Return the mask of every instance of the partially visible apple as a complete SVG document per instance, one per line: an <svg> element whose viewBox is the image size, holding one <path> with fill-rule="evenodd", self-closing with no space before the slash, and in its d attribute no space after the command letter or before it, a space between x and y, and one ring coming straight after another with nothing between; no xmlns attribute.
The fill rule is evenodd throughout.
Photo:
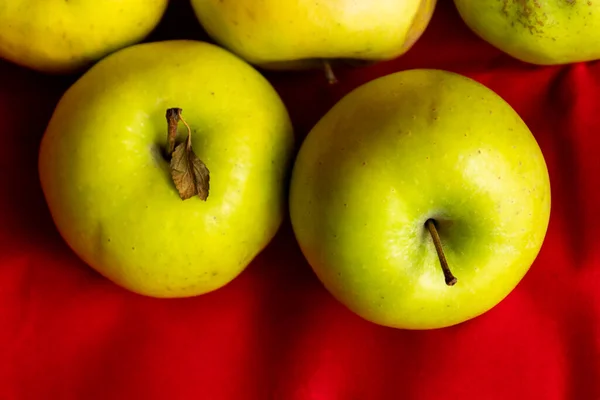
<svg viewBox="0 0 600 400"><path fill-rule="evenodd" d="M212 0L191 0L195 14L209 35L219 43L254 64L266 69L296 69L322 66L324 60L333 63L337 60L354 60L375 62L395 58L407 52L424 32L434 11L436 0L344 0L322 1L294 0L238 0L234 1Z"/></svg>
<svg viewBox="0 0 600 400"><path fill-rule="evenodd" d="M78 71L112 52L138 42L145 38L156 26L162 18L168 4L168 0L26 0L2 0L0 4L0 57L19 65L46 73L69 73Z"/></svg>
<svg viewBox="0 0 600 400"><path fill-rule="evenodd" d="M39 173L44 194L55 224L68 245L89 265L114 282L134 292L155 297L182 297L198 295L220 288L236 277L273 238L287 210L286 187L293 154L293 132L287 110L273 87L253 68L238 57L215 45L193 41L164 41L131 46L106 57L85 73L62 97L49 123L41 144L39 159ZM210 179L203 196L188 193L185 198L176 185L169 148L171 133L178 149L187 150L187 136L190 132L192 150L210 172ZM191 181L192 174L180 165L187 174L179 174L178 179Z"/></svg>
<svg viewBox="0 0 600 400"><path fill-rule="evenodd" d="M470 29L480 37L502 51L521 61L541 65L551 65L590 61L600 59L600 1L573 0L454 0L456 6L462 19Z"/></svg>
<svg viewBox="0 0 600 400"><path fill-rule="evenodd" d="M450 326L473 318L492 308L511 292L529 269L541 248L549 221L551 198L549 178L544 158L534 137L517 113L493 91L471 79L451 72L436 70L407 70L376 79L356 89L341 100L319 121L304 141L296 159L291 182L290 211L294 232L304 255L326 288L353 312L374 323L397 328L426 329Z"/></svg>

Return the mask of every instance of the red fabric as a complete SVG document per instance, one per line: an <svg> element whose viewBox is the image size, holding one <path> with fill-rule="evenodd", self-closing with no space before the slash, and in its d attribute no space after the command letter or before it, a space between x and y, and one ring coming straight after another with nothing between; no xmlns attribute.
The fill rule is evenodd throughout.
<svg viewBox="0 0 600 400"><path fill-rule="evenodd" d="M413 67L443 68L470 76L498 92L518 111L534 133L546 157L551 178L553 205L549 230L540 255L522 282L504 301L483 316L455 327L432 331L405 331L383 328L361 320L341 306L323 289L299 252L287 221L274 241L237 280L219 291L193 299L159 300L134 295L110 283L78 260L59 237L44 203L37 176L37 150L44 128L60 95L77 77L48 77L0 62L0 266L0 399L280 399L285 400L428 399L579 399L600 399L600 248L596 239L600 220L599 147L600 62L594 62L558 67L529 66L508 57L476 37L463 25L450 0L440 0L431 25L416 46L404 58L359 69L338 69L339 86L329 87L320 71L267 74L288 105L300 140L337 99L359 84L387 73ZM186 2L174 1L163 23L149 40L204 37Z"/></svg>

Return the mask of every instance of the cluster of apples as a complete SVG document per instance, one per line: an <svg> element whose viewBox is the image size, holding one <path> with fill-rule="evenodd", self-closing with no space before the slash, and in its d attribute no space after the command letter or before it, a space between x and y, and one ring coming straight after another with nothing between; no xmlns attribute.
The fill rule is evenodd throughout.
<svg viewBox="0 0 600 400"><path fill-rule="evenodd" d="M39 174L45 198L59 233L79 257L110 280L134 292L159 298L194 296L213 291L231 282L270 243L288 212L299 247L326 289L353 312L374 323L398 328L427 329L453 325L482 314L500 302L520 282L542 247L550 216L550 183L544 157L533 135L518 114L494 92L471 79L448 71L419 69L398 72L369 81L344 97L318 121L295 155L293 128L285 105L258 68L284 69L313 68L351 60L374 62L400 57L417 41L430 22L436 0L325 1L241 0L190 0L196 16L216 44L182 39L139 44L160 21L169 0L65 1L4 0L0 8L0 57L46 73L68 73L90 67L63 95L47 127L39 152ZM600 1L484 0L454 0L464 22L485 40L521 60L541 64L564 63L600 58L600 47L593 41L600 26Z"/></svg>

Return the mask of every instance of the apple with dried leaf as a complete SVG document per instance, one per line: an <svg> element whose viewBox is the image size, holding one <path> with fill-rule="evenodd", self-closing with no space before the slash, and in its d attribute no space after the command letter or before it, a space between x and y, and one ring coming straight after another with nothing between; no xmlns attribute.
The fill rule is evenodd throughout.
<svg viewBox="0 0 600 400"><path fill-rule="evenodd" d="M82 260L107 278L133 292L154 297L184 297L198 295L218 289L233 280L273 238L286 212L286 179L292 162L294 138L288 112L275 90L252 66L224 49L204 42L176 40L135 45L112 54L95 65L67 90L55 109L41 143L39 158L39 173L44 194L54 222L65 241Z"/></svg>

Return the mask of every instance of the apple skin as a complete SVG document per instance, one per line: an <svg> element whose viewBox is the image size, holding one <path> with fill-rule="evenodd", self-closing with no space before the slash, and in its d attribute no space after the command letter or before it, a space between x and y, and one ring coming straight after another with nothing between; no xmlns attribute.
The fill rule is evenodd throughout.
<svg viewBox="0 0 600 400"><path fill-rule="evenodd" d="M378 78L359 87L340 100L314 127L303 142L293 168L290 191L290 212L293 229L303 254L327 290L353 312L365 319L384 326L409 329L432 329L454 325L480 315L500 302L520 281L538 254L544 239L550 216L550 184L546 164L537 142L521 118L503 99L486 87L464 76L441 70L408 70ZM447 287L431 236L424 223L431 218L436 220L448 263L459 282Z"/></svg>
<svg viewBox="0 0 600 400"><path fill-rule="evenodd" d="M222 46L239 55L251 63L265 69L278 70L294 70L322 67L322 59L333 60L355 60L375 62L396 58L409 50L420 37L429 24L436 5L436 0L358 0L311 1L303 0L242 0L232 1L210 0L190 0L199 21L210 36Z"/></svg>
<svg viewBox="0 0 600 400"><path fill-rule="evenodd" d="M516 1L502 0L455 0L456 7L461 17L468 27L481 38L502 51L521 61L539 65L555 65L589 61L600 59L600 44L597 39L600 35L600 2L596 1L554 0L524 0Z"/></svg>
<svg viewBox="0 0 600 400"><path fill-rule="evenodd" d="M168 5L168 0L79 0L75 1L55 0L5 0L0 3L0 57L19 65L45 73L56 74L65 74L77 72L110 53L143 40L159 23Z"/></svg>
<svg viewBox="0 0 600 400"><path fill-rule="evenodd" d="M101 60L68 89L57 106L41 142L39 158L39 173L43 191L56 226L67 243L80 258L107 278L134 292L154 297L186 297L202 294L222 287L243 271L249 263L273 238L287 212L287 184L293 156L294 137L287 110L272 86L253 68L238 57L215 45L193 41L165 41L136 45L119 51ZM194 151L210 170L210 191L206 203L197 197L181 200L170 177L169 165L161 153L167 142L166 109L182 107L182 116L192 129ZM179 128L180 142L188 134L181 122Z"/></svg>

